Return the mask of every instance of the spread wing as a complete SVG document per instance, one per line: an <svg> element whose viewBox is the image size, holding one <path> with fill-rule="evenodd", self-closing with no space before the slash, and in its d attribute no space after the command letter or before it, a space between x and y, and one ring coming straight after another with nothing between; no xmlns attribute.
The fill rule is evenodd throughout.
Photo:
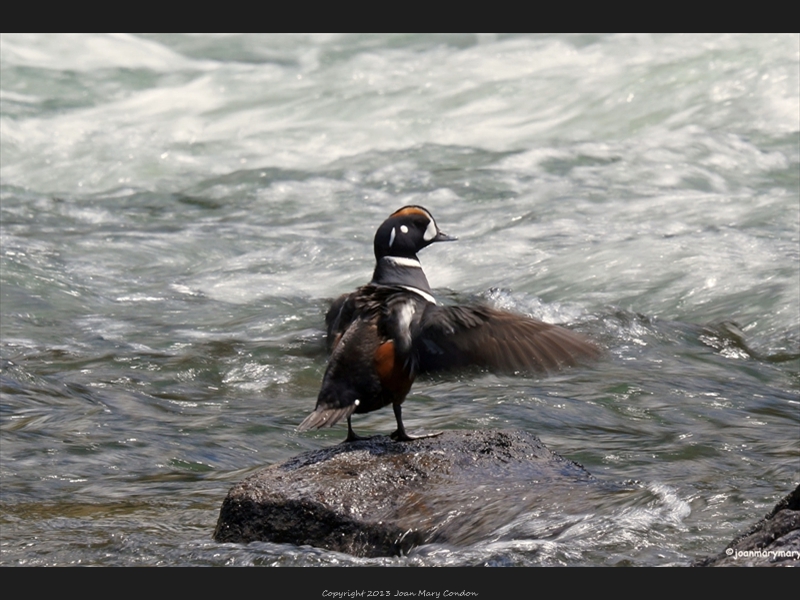
<svg viewBox="0 0 800 600"><path fill-rule="evenodd" d="M600 356L599 348L581 335L559 326L484 306L442 306L427 304L414 335L414 351L419 372L430 372L474 366L500 372L538 371L549 372Z"/></svg>

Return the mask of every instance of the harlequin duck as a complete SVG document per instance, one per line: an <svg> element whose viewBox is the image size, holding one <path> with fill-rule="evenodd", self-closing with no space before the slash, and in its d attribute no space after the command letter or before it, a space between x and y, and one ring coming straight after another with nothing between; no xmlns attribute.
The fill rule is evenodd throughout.
<svg viewBox="0 0 800 600"><path fill-rule="evenodd" d="M299 431L332 426L345 417L348 421L347 441L362 439L352 431L351 414L371 412L392 403L397 423L392 439L406 441L417 439L406 432L401 418L401 406L416 376L421 373L475 366L498 372L551 371L599 356L599 348L578 334L561 327L482 305L444 306L437 304L416 253L434 242L456 240L441 231L429 211L419 206L405 206L392 214L378 229L374 239L376 265L371 283L335 300L326 316L329 349L331 354L315 409L298 427Z"/></svg>

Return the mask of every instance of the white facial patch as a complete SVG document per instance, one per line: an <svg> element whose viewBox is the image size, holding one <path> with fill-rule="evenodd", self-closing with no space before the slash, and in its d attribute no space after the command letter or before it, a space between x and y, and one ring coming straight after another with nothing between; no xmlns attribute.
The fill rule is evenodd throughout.
<svg viewBox="0 0 800 600"><path fill-rule="evenodd" d="M428 226L425 231L423 238L426 241L430 241L438 234L437 228L435 222L431 219Z"/></svg>
<svg viewBox="0 0 800 600"><path fill-rule="evenodd" d="M401 227L400 228L402 233L404 234L408 233L408 227L405 225L401 225Z"/></svg>
<svg viewBox="0 0 800 600"><path fill-rule="evenodd" d="M391 248L395 239L396 233L396 231L394 227L393 227L391 231L389 243L389 247Z"/></svg>

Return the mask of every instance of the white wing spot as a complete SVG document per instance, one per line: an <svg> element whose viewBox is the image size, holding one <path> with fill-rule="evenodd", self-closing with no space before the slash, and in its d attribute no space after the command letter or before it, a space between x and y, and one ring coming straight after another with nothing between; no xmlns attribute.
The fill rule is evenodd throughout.
<svg viewBox="0 0 800 600"><path fill-rule="evenodd" d="M410 327L411 321L415 312L415 306L413 302L406 302L402 307L398 316L399 325L401 333L405 340L405 343L410 345L411 341L411 336Z"/></svg>

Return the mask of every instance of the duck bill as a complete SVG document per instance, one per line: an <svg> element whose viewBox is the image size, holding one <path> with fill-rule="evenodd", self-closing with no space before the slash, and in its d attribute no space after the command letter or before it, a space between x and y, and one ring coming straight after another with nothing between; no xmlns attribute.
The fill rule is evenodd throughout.
<svg viewBox="0 0 800 600"><path fill-rule="evenodd" d="M435 242L456 241L459 239L454 236L450 236L441 231L438 231L435 237L431 241L431 243Z"/></svg>

